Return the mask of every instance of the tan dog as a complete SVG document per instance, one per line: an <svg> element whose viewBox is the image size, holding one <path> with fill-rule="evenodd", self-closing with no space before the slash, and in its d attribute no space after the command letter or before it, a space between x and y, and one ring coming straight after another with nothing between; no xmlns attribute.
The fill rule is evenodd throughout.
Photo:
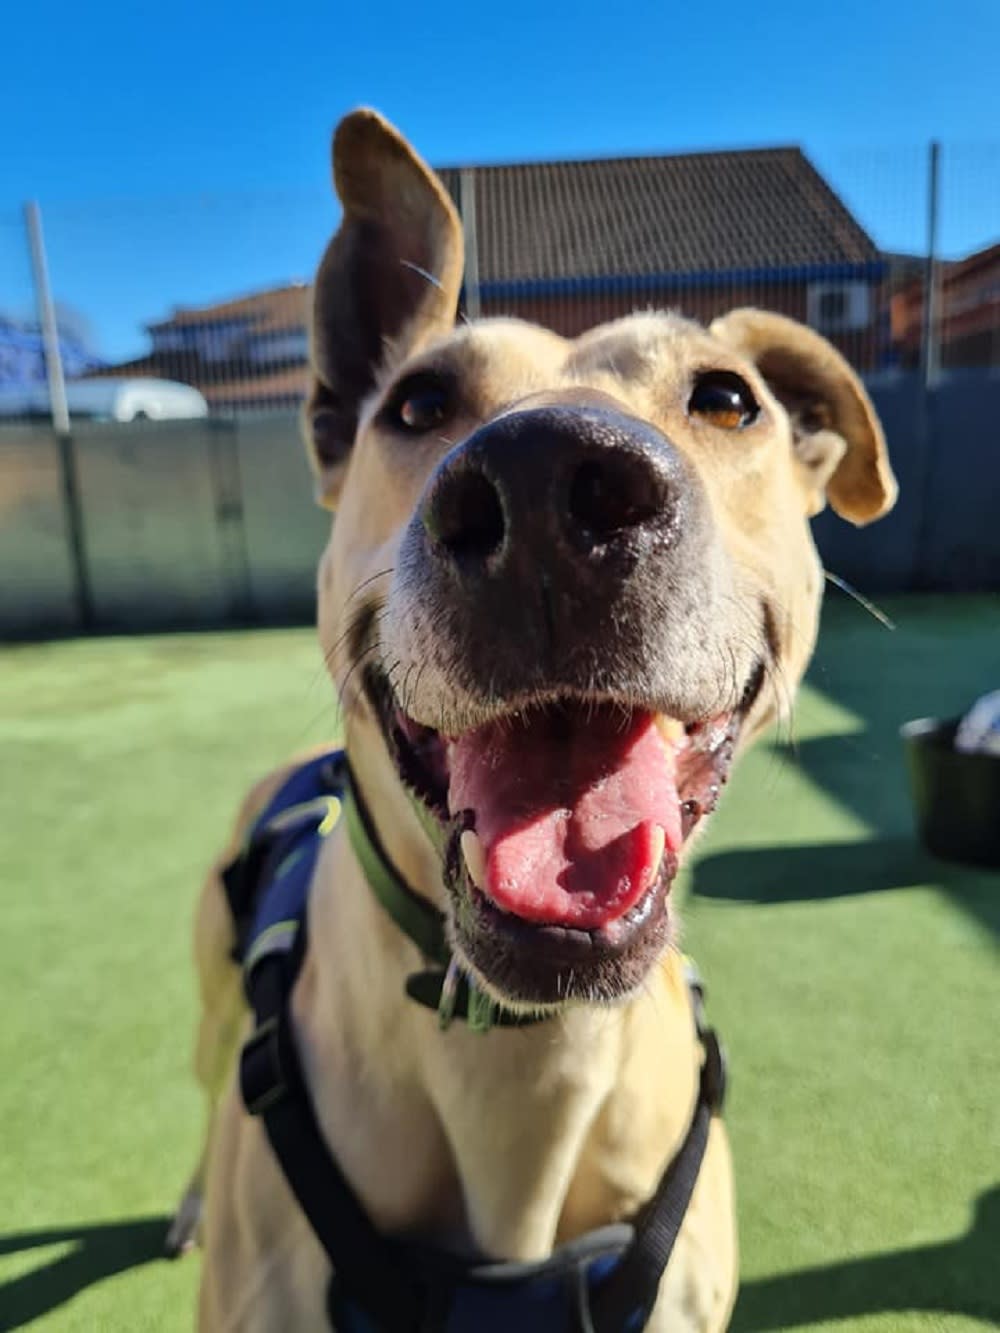
<svg viewBox="0 0 1000 1333"><path fill-rule="evenodd" d="M823 579L807 521L829 499L840 515L862 524L890 509L896 494L880 428L859 379L824 339L784 317L743 309L702 328L670 314L637 314L570 340L508 318L455 326L463 264L461 227L445 190L406 142L372 111L350 115L334 136L334 176L345 215L317 273L308 430L321 500L338 515L319 570L319 634L341 701L349 762L387 853L411 887L445 912L452 955L482 990L509 1008L540 1010L546 1022L480 1035L457 1023L446 1032L403 991L422 958L377 902L341 829L325 840L312 884L308 946L292 999L296 1037L321 1131L377 1227L504 1259L536 1260L579 1233L635 1214L686 1134L703 1059L671 927L670 884L687 841L712 807L733 755L789 704L813 648ZM204 1012L196 1068L211 1105L200 1320L202 1330L322 1329L329 1265L231 1078L235 1048L248 1026L217 867L206 886L196 930ZM718 1120L649 1327L674 1332L725 1328L738 1282L732 1182L725 1132ZM194 1233L205 1168L198 1169L174 1226L175 1245ZM276 774L249 796L230 853L282 777Z"/></svg>

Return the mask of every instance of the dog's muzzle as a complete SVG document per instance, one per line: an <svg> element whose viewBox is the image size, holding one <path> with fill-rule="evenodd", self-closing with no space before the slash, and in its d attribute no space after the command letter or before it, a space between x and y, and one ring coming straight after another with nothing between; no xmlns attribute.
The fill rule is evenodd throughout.
<svg viewBox="0 0 1000 1333"><path fill-rule="evenodd" d="M422 583L454 622L472 621L489 661L468 663L474 675L481 664L493 680L509 659L519 689L525 688L525 639L530 638L529 658L551 684L554 660L589 654L599 646L589 631L605 621L612 608L620 636L634 626L633 647L659 587L687 565L686 577L697 582L699 562L692 555L704 536L707 518L705 497L687 461L655 427L607 405L554 404L511 412L483 426L445 458L431 479L404 540L403 564L419 569ZM630 644L619 637L615 650L628 653ZM485 608L492 630L483 634ZM476 658L474 642L466 648Z"/></svg>
<svg viewBox="0 0 1000 1333"><path fill-rule="evenodd" d="M760 684L759 649L734 608L732 570L702 482L692 463L651 423L627 415L609 398L590 393L529 402L492 420L450 451L431 476L404 534L386 613L379 623L381 670L370 664L365 676L400 775L442 830L445 880L453 901L453 941L463 961L508 1002L560 1003L572 982L574 993L608 996L633 989L670 936L666 898L690 827L715 806L745 711Z"/></svg>

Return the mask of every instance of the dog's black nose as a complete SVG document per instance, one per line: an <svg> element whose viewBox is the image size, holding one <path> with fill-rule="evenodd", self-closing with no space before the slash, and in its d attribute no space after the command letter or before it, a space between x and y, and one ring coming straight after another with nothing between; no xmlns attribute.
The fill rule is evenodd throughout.
<svg viewBox="0 0 1000 1333"><path fill-rule="evenodd" d="M484 426L445 459L430 484L421 509L421 519L433 549L461 577L498 576L515 569L545 571L550 580L561 570L571 580L578 566L633 564L650 545L662 550L682 532L688 477L685 461L653 425L607 407L556 405L512 412Z"/></svg>

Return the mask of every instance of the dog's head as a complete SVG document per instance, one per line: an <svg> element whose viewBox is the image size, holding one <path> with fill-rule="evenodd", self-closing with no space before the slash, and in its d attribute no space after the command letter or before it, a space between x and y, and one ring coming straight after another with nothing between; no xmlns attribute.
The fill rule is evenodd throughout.
<svg viewBox="0 0 1000 1333"><path fill-rule="evenodd" d="M344 218L318 269L314 295L313 382L306 423L320 497L337 515L320 572L320 632L345 709L349 751L386 837L445 911L455 956L488 990L509 1003L548 1004L570 997L611 998L636 988L669 937L668 892L687 839L714 806L737 748L789 703L813 647L823 578L807 522L826 502L857 524L889 510L896 494L880 427L861 383L837 351L818 335L780 315L738 310L705 328L665 312L634 315L568 340L530 324L505 319L455 325L464 263L461 225L442 185L402 138L376 114L363 110L342 121L334 140L334 173Z"/></svg>

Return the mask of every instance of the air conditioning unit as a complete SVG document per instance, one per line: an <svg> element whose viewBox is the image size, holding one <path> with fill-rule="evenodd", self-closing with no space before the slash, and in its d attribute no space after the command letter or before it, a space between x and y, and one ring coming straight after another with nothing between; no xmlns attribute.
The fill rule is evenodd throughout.
<svg viewBox="0 0 1000 1333"><path fill-rule="evenodd" d="M807 323L823 334L852 331L866 327L871 320L871 292L868 284L863 282L833 282L811 284L807 293Z"/></svg>

